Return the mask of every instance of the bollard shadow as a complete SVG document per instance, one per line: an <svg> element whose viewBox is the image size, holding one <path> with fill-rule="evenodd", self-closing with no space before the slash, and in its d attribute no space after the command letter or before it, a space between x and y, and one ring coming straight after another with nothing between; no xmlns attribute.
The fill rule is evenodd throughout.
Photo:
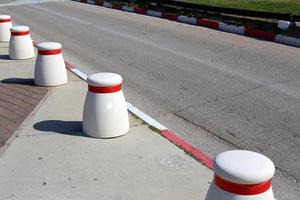
<svg viewBox="0 0 300 200"><path fill-rule="evenodd" d="M34 82L34 79L30 78L9 78L1 80L2 83L11 84L18 84L23 85L36 86Z"/></svg>
<svg viewBox="0 0 300 200"><path fill-rule="evenodd" d="M11 60L9 56L10 55L0 55L0 60Z"/></svg>
<svg viewBox="0 0 300 200"><path fill-rule="evenodd" d="M48 132L53 132L61 134L76 136L87 137L82 131L82 122L80 121L70 121L52 120L46 120L37 123L33 125L33 128L39 131Z"/></svg>

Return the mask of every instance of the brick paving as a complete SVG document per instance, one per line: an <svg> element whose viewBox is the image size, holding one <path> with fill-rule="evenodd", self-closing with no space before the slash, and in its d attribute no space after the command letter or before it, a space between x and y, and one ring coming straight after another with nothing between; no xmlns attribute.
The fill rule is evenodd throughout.
<svg viewBox="0 0 300 200"><path fill-rule="evenodd" d="M48 88L35 86L34 87L33 80L27 79L29 80L17 79L8 79L8 80L0 82L0 149L4 145L6 141L10 138L17 129L26 118L38 104L41 100L48 92Z"/></svg>

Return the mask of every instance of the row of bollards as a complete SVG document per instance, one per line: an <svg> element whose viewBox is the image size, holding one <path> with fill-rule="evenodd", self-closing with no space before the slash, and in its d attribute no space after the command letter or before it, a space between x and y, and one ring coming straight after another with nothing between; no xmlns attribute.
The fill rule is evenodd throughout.
<svg viewBox="0 0 300 200"><path fill-rule="evenodd" d="M214 159L213 166L215 174L212 182L206 196L205 200L274 200L271 184L271 179L274 175L275 169L273 162L268 158L258 153L240 150L222 152ZM95 138L111 138L120 136L126 134L129 130L129 123L127 107L122 90L122 77L114 73L96 73L87 77L88 88L83 111L83 132L88 135ZM67 83L67 74L64 59L62 55L62 44L54 42L43 42L36 45L38 52L35 64L34 79L36 85L43 86L55 86ZM29 59L35 57L35 53L33 43L29 33L29 27L25 26L12 26L11 17L7 15L0 15L0 42L9 42L9 57L14 60L18 60Z"/></svg>
<svg viewBox="0 0 300 200"><path fill-rule="evenodd" d="M85 134L95 138L111 138L120 136L126 134L129 130L129 120L126 102L122 90L122 78L120 75L112 73L97 73L89 76L87 80L88 84L88 90L84 106L83 117L83 131ZM68 80L65 62L62 53L62 46L60 43L52 42L42 42L35 45L37 49L38 53L35 63L34 76L34 81L36 85L49 87L66 84ZM34 58L35 54L33 42L30 35L30 29L26 26L12 26L11 17L8 15L0 15L0 42L9 42L9 58L13 60L24 60Z"/></svg>

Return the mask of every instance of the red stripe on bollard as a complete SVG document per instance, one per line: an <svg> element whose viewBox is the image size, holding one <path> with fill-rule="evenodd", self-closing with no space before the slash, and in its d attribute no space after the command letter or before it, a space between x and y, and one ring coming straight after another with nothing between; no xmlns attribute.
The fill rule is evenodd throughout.
<svg viewBox="0 0 300 200"><path fill-rule="evenodd" d="M276 34L270 31L266 31L253 28L246 28L245 35L252 37L261 39L270 41L274 41L276 36Z"/></svg>
<svg viewBox="0 0 300 200"><path fill-rule="evenodd" d="M81 3L87 3L87 0L81 0Z"/></svg>
<svg viewBox="0 0 300 200"><path fill-rule="evenodd" d="M182 139L176 135L172 132L168 130L162 130L160 134L174 144L196 159L201 162L209 168L212 169L213 167L213 163L212 159L194 147L186 142Z"/></svg>
<svg viewBox="0 0 300 200"><path fill-rule="evenodd" d="M14 36L19 36L28 35L29 33L29 31L24 31L26 32L11 32L11 35Z"/></svg>
<svg viewBox="0 0 300 200"><path fill-rule="evenodd" d="M89 85L88 87L88 91L94 93L112 93L117 92L121 90L121 85L122 84L110 87L102 87Z"/></svg>
<svg viewBox="0 0 300 200"><path fill-rule="evenodd" d="M1 19L0 22L1 23L11 22L11 19Z"/></svg>
<svg viewBox="0 0 300 200"><path fill-rule="evenodd" d="M61 53L61 49L56 49L58 50L38 50L38 54L41 55L56 55Z"/></svg>
<svg viewBox="0 0 300 200"><path fill-rule="evenodd" d="M263 193L267 191L271 186L271 179L263 183L255 184L240 184L231 182L226 180L215 174L215 179L214 179L217 186L223 190L234 194L245 195L255 195Z"/></svg>
<svg viewBox="0 0 300 200"><path fill-rule="evenodd" d="M146 14L146 10L142 8L136 7L134 7L134 12L140 14L144 14L145 15Z"/></svg>
<svg viewBox="0 0 300 200"><path fill-rule="evenodd" d="M198 25L214 29L218 29L219 27L219 22L206 19L198 19L197 21L197 25Z"/></svg>
<svg viewBox="0 0 300 200"><path fill-rule="evenodd" d="M163 12L162 14L162 18L174 21L178 20L177 19L177 15L173 13L167 13Z"/></svg>

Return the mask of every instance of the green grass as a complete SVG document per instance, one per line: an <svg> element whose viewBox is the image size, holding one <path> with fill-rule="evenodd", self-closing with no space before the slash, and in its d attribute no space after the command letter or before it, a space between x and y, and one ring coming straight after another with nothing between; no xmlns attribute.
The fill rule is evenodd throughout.
<svg viewBox="0 0 300 200"><path fill-rule="evenodd" d="M238 8L250 10L263 11L271 12L284 13L291 13L295 15L300 15L300 0L177 0L180 1L203 4L217 6L234 8Z"/></svg>

